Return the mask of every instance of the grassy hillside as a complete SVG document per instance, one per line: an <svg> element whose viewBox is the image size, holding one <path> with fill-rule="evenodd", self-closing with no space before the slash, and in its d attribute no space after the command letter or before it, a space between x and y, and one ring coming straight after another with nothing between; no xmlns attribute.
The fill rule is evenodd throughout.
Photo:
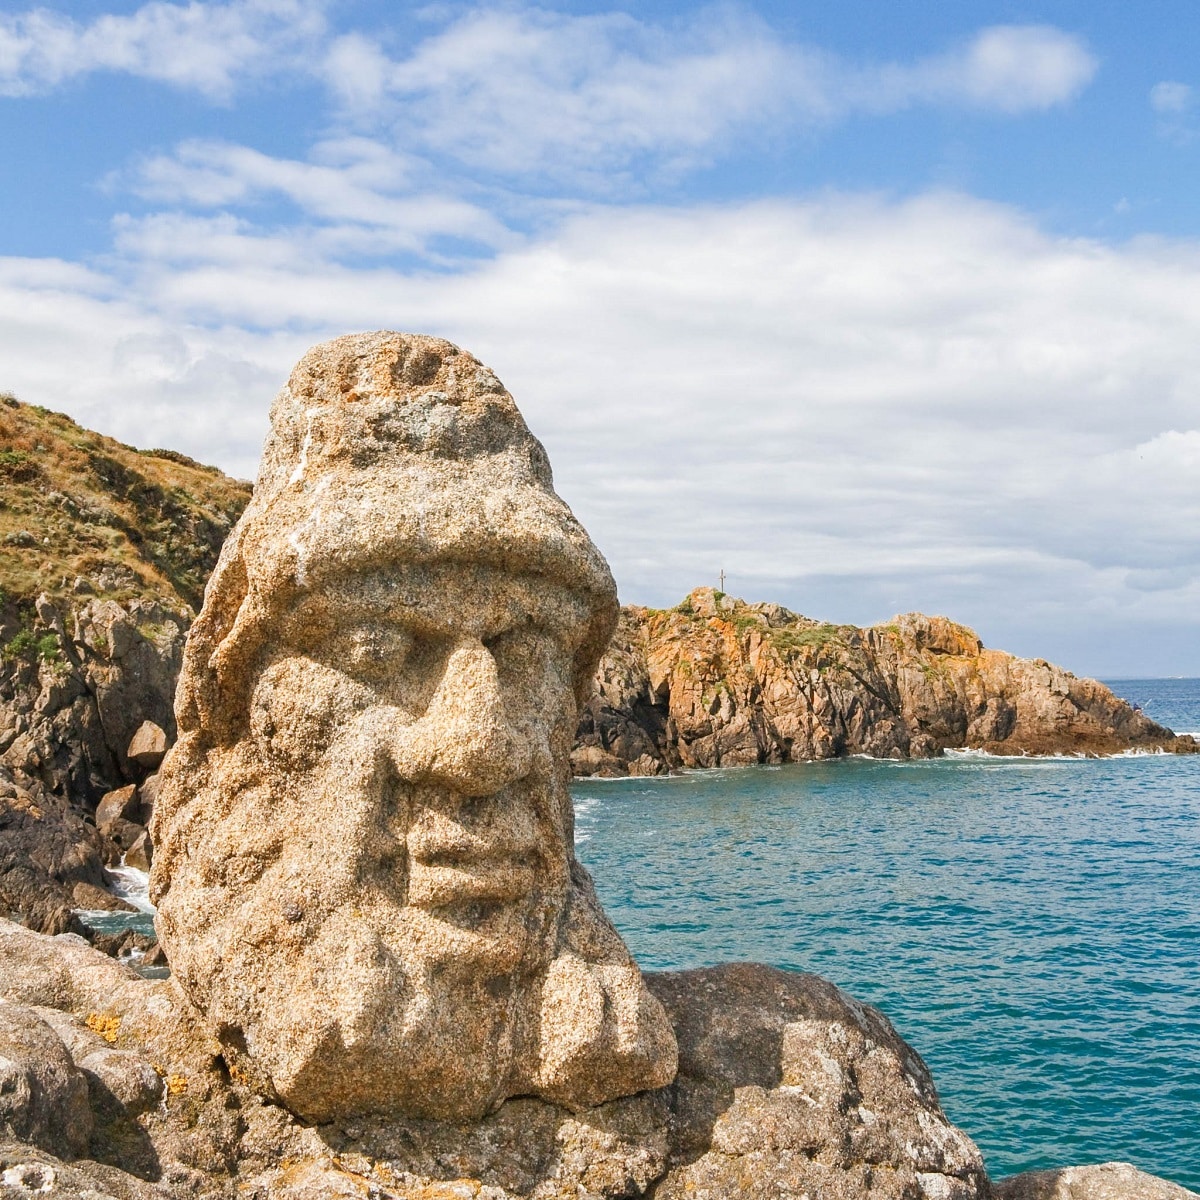
<svg viewBox="0 0 1200 1200"><path fill-rule="evenodd" d="M34 597L43 592L54 598L95 594L123 600L143 595L199 609L205 583L225 537L250 497L250 485L167 449L142 451L83 428L68 417L0 393L0 609L27 611Z"/></svg>

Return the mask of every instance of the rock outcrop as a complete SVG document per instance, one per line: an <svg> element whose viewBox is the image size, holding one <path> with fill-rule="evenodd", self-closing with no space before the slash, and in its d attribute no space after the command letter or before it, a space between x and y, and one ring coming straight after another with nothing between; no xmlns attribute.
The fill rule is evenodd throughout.
<svg viewBox="0 0 1200 1200"><path fill-rule="evenodd" d="M44 932L84 931L70 910L103 908L104 867L118 863L124 853L131 865L148 866L152 851L144 836L156 782L147 767L146 739L167 741L176 731L171 701L191 613L150 600L117 601L92 598L72 610L43 596L36 604L38 636L54 638L54 654L13 654L0 668L0 915L10 915ZM83 883L94 890L89 896L74 895Z"/></svg>
<svg viewBox="0 0 1200 1200"><path fill-rule="evenodd" d="M83 932L73 909L99 907L90 890L105 896L103 866L112 859L112 848L105 838L61 797L23 774L0 767L0 917L17 916L32 928L49 933Z"/></svg>
<svg viewBox="0 0 1200 1200"><path fill-rule="evenodd" d="M676 1069L674 1036L574 855L569 754L580 702L617 619L616 592L607 564L552 488L549 463L501 383L477 359L438 339L379 332L342 338L309 351L277 398L254 496L223 550L188 640L177 699L179 738L163 764L151 831L156 850L151 881L160 939L179 982L259 1086L311 1121L365 1113L478 1118L508 1096L534 1094L577 1109L668 1083Z"/></svg>
<svg viewBox="0 0 1200 1200"><path fill-rule="evenodd" d="M1128 1163L1112 1162L1098 1165L1030 1172L999 1181L994 1187L995 1200L1196 1200L1196 1193L1141 1171Z"/></svg>
<svg viewBox="0 0 1200 1200"><path fill-rule="evenodd" d="M144 981L70 934L50 938L0 920L0 1049L17 1042L9 1074L22 1083L5 1092L0 1119L12 1141L0 1143L0 1195L308 1198L369 1195L384 1200L475 1198L479 1200L592 1200L640 1195L726 1200L808 1194L835 1200L987 1200L987 1180L978 1150L941 1112L928 1070L879 1013L817 977L746 965L646 977L669 1016L679 1042L679 1077L669 1086L575 1110L532 1097L513 1098L474 1122L344 1116L314 1127L259 1092L171 981Z"/></svg>
<svg viewBox="0 0 1200 1200"><path fill-rule="evenodd" d="M1031 1173L989 1185L977 1147L946 1121L926 1067L879 1013L817 977L744 964L645 977L672 1020L679 1047L679 1073L670 1086L575 1112L536 1098L513 1098L476 1122L363 1118L308 1125L276 1101L262 1096L171 981L146 981L70 934L52 937L0 920L0 1051L9 1059L0 1096L0 1198L232 1200L322 1200L341 1196L396 1200L613 1200L641 1195L699 1200L769 1200L789 1195L841 1200L1196 1200L1195 1194L1121 1164Z"/></svg>
<svg viewBox="0 0 1200 1200"><path fill-rule="evenodd" d="M1113 695L1107 687L1047 663L985 649L973 631L941 617L908 614L869 628L822 624L770 604L750 604L702 587L673 610L627 608L598 670L596 691L582 715L572 760L577 775L660 774L672 769L827 759L854 754L899 758L935 756L950 748L974 748L998 754L1109 754L1134 749L1195 753L1200 747L1190 735L1178 737Z"/></svg>

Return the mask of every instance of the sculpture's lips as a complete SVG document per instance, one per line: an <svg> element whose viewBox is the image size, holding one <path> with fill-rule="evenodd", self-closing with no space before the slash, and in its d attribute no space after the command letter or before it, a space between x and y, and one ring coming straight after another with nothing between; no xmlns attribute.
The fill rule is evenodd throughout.
<svg viewBox="0 0 1200 1200"><path fill-rule="evenodd" d="M534 890L535 874L531 866L508 859L493 858L472 862L422 862L411 859L408 882L408 904L429 909L467 902L508 903L523 899Z"/></svg>
<svg viewBox="0 0 1200 1200"><path fill-rule="evenodd" d="M536 879L535 867L541 859L538 850L538 828L529 805L503 794L466 804L461 798L431 797L420 809L405 837L408 859L408 903L425 909L464 903L509 903L527 898L534 890Z"/></svg>

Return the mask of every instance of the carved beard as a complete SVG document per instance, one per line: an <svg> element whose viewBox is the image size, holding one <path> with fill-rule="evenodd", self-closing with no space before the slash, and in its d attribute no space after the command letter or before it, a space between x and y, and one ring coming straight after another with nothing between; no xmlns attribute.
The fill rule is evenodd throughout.
<svg viewBox="0 0 1200 1200"><path fill-rule="evenodd" d="M402 777L397 746L417 726L397 704L382 703L378 689L304 655L284 654L263 671L254 689L248 727L236 742L208 750L190 733L176 746L176 779L189 781L185 795L171 793L159 877L171 881L161 900L162 931L179 979L235 1056L244 1052L247 1072L303 1117L318 1122L353 1112L391 1112L463 1119L481 1116L507 1096L533 1093L577 1107L670 1080L674 1070L674 1041L666 1020L596 899L590 880L574 858L568 777L569 713L558 717L519 776L487 795L467 796L444 784Z"/></svg>
<svg viewBox="0 0 1200 1200"><path fill-rule="evenodd" d="M350 1108L400 1108L417 1114L434 1087L439 1113L452 1093L465 1115L485 1111L510 1088L515 1063L534 1059L542 980L555 955L569 889L569 800L563 782L534 776L510 784L492 797L472 798L398 779L386 755L351 721L311 770L290 773L287 791L256 783L256 757L267 749L249 742L211 790L212 808L198 796L191 811L212 814L222 795L225 809L176 868L189 893L206 897L202 906L189 906L187 938L179 937L168 891L161 916L178 950L172 965L228 1043L247 1052L283 1099L320 1094L320 1108L292 1105L312 1120ZM363 1080L375 1078L377 1095L364 1094ZM337 823L331 822L330 796L338 797ZM244 785L235 792L229 774L239 774ZM462 1078L446 1086L456 1063Z"/></svg>

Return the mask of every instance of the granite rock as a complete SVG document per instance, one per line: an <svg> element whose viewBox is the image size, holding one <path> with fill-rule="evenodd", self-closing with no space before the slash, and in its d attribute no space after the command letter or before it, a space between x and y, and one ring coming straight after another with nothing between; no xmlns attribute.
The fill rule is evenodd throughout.
<svg viewBox="0 0 1200 1200"><path fill-rule="evenodd" d="M0 1130L8 1136L69 1157L85 1153L92 1133L92 1115L88 1102L88 1083L55 1033L32 1009L0 1000Z"/></svg>
<svg viewBox="0 0 1200 1200"><path fill-rule="evenodd" d="M0 1146L0 1165L40 1163L66 1196L68 1184L123 1196L200 1197L358 1196L495 1200L607 1200L638 1195L750 1198L802 1193L851 1200L988 1200L987 1183L978 1151L942 1114L927 1069L881 1015L820 978L746 964L645 977L668 1014L678 1038L680 1070L671 1085L575 1110L534 1097L511 1098L475 1121L369 1114L310 1125L258 1090L172 981L144 981L69 934L52 938L0 921L0 991L27 1007L60 1042L49 1054L69 1054L87 1080L95 1130L87 1153L101 1162L65 1163L33 1148Z"/></svg>
<svg viewBox="0 0 1200 1200"><path fill-rule="evenodd" d="M995 1200L1197 1200L1196 1193L1165 1180L1142 1172L1129 1163L1112 1162L1103 1164L1023 1173L998 1182L994 1186Z"/></svg>
<svg viewBox="0 0 1200 1200"><path fill-rule="evenodd" d="M574 856L569 754L579 706L617 617L615 589L606 563L553 489L549 463L504 387L482 363L445 341L390 332L342 338L309 351L277 398L253 499L226 543L187 643L176 706L179 738L162 767L152 829L159 938L180 983L257 1085L311 1120L368 1112L478 1118L510 1095L535 1094L575 1109L670 1082L676 1068L675 1038Z"/></svg>
<svg viewBox="0 0 1200 1200"><path fill-rule="evenodd" d="M597 670L595 691L582 710L572 761L578 775L660 774L672 769L813 760L861 754L882 758L927 758L958 747L998 754L1108 754L1130 750L1195 753L1200 747L1190 735L1177 736L1114 696L1106 686L1047 663L986 649L971 630L942 617L908 614L871 628L822 624L773 604L751 604L702 587L674 609L623 608L618 629Z"/></svg>
<svg viewBox="0 0 1200 1200"><path fill-rule="evenodd" d="M127 747L126 755L129 761L144 769L152 771L158 767L165 755L168 745L167 735L161 727L152 721L146 719L136 730Z"/></svg>

